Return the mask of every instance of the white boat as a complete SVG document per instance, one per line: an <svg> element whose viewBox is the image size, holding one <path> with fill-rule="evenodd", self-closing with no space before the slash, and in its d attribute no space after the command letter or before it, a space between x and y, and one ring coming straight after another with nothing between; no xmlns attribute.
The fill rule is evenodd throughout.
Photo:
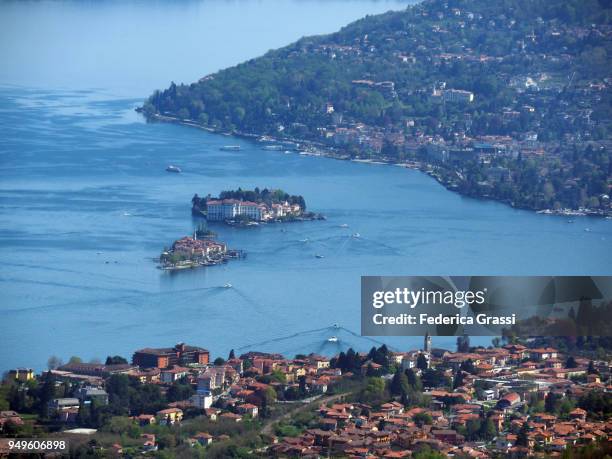
<svg viewBox="0 0 612 459"><path fill-rule="evenodd" d="M339 341L338 337L334 336L332 336L327 339L328 342L337 342Z"/></svg>
<svg viewBox="0 0 612 459"><path fill-rule="evenodd" d="M303 239L302 238L299 242L305 243L309 241L309 239L307 238Z"/></svg>
<svg viewBox="0 0 612 459"><path fill-rule="evenodd" d="M585 228L584 231L587 232L591 232L591 229L589 228Z"/></svg>
<svg viewBox="0 0 612 459"><path fill-rule="evenodd" d="M182 172L181 168L177 166L173 165L168 165L166 169L167 172L180 173Z"/></svg>
<svg viewBox="0 0 612 459"><path fill-rule="evenodd" d="M233 287L231 283L228 283L224 284L223 288L231 288Z"/></svg>
<svg viewBox="0 0 612 459"><path fill-rule="evenodd" d="M352 236L354 238L360 238L360 233L356 232L357 233L353 233Z"/></svg>
<svg viewBox="0 0 612 459"><path fill-rule="evenodd" d="M342 228L348 228L349 226L348 224L344 223L342 224L340 224L339 227Z"/></svg>
<svg viewBox="0 0 612 459"><path fill-rule="evenodd" d="M222 146L220 149L224 151L237 151L241 150L241 146L239 145L225 145L227 146Z"/></svg>

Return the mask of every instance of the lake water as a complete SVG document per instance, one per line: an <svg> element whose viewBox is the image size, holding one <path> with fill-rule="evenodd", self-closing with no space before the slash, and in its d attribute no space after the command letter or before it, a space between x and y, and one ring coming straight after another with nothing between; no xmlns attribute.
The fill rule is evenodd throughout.
<svg viewBox="0 0 612 459"><path fill-rule="evenodd" d="M377 166L261 150L261 145L175 125L146 123L132 110L154 89L167 86L170 80L187 81L290 42L306 34L330 32L363 15L404 6L400 1L307 1L239 1L131 2L0 2L0 61L11 64L0 69L0 370L22 365L42 369L50 355L104 358L109 354L128 355L144 346L169 346L181 341L209 348L215 356L256 343L256 349L292 354L312 351L331 354L350 345L366 350L374 342L330 326L334 323L353 331L359 331L360 275L539 274L609 275L612 252L612 220L577 218L573 225L564 218L516 210L498 203L469 199L450 192L422 173L391 166ZM179 273L160 272L152 259L175 239L191 232L197 223L190 215L190 199L196 192L202 195L239 187L280 187L293 194L303 194L310 209L324 213L329 220L239 229L213 227L230 246L248 251L248 258L221 266ZM418 347L420 338L394 338L387 341L396 348ZM185 173L172 175L163 171L168 164L178 164ZM433 346L452 346L455 338L436 338ZM220 147L229 143L243 146L239 152L220 151ZM341 338L337 344L325 341L332 334Z"/></svg>

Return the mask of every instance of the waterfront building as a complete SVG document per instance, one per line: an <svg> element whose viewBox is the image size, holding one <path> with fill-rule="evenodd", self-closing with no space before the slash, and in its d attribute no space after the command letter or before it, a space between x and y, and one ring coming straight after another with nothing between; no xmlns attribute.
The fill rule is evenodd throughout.
<svg viewBox="0 0 612 459"><path fill-rule="evenodd" d="M247 201L242 201L235 199L226 199L222 200L208 200L206 204L207 208L207 220L212 221L222 221L235 219L240 216L244 216L254 221L262 221L267 210L265 204L258 203Z"/></svg>
<svg viewBox="0 0 612 459"><path fill-rule="evenodd" d="M290 215L299 215L303 209L297 204L290 204L287 202L273 203L270 205L249 201L243 201L236 199L210 199L206 201L207 217L207 221L222 221L233 220L240 217L245 217L253 221L259 222L278 218Z"/></svg>
<svg viewBox="0 0 612 459"><path fill-rule="evenodd" d="M138 365L144 368L152 368L156 367L161 369L171 367L176 365L199 364L208 364L210 355L208 350L199 347L189 346L183 343L180 343L171 348L147 348L136 351L133 356L133 361L134 365Z"/></svg>

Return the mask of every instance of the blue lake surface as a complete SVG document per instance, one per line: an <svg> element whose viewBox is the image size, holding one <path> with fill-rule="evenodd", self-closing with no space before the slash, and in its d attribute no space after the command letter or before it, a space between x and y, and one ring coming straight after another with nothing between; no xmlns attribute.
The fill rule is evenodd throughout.
<svg viewBox="0 0 612 459"><path fill-rule="evenodd" d="M612 220L577 218L572 225L564 218L512 209L499 203L471 199L449 192L425 174L392 166L378 166L262 150L261 145L176 125L145 122L133 109L154 89L167 86L170 80L187 81L290 42L305 34L331 32L354 18L406 5L398 1L244 1L128 2L4 2L0 4L0 43L0 60L14 64L0 67L0 370L22 365L42 369L50 355L103 359L110 354L130 355L135 349L147 346L168 346L182 341L206 347L224 357L231 348L274 351L292 354L312 351L331 354L350 345L365 350L374 342L342 330L328 329L333 324L359 331L360 275L557 275L566 274L609 275L612 256ZM280 188L305 197L310 209L324 213L328 221L270 225L252 229L214 228L229 246L246 250L249 257L221 266L171 274L157 269L153 259L175 239L192 232L197 223L190 215L190 197L240 187ZM387 342L396 349L419 347L420 338L390 338ZM453 346L455 338L436 338L433 346ZM240 144L242 151L220 151L221 145ZM167 164L180 165L183 174L165 172ZM337 344L326 341L332 334L341 338ZM472 339L487 344L488 338Z"/></svg>

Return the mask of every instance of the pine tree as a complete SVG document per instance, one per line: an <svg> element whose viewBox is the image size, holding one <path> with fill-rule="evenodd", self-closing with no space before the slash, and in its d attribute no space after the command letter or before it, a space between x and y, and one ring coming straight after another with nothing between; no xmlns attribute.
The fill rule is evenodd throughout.
<svg viewBox="0 0 612 459"><path fill-rule="evenodd" d="M406 375L401 369L397 369L392 379L390 386L390 390L392 395L403 396L409 392L410 386Z"/></svg>
<svg viewBox="0 0 612 459"><path fill-rule="evenodd" d="M368 364L366 372L366 376L369 377L379 376L378 375L376 371L371 364Z"/></svg>
<svg viewBox="0 0 612 459"><path fill-rule="evenodd" d="M54 377L51 372L47 372L44 377L44 382L40 388L39 397L39 412L42 417L45 418L47 417L47 410L48 404L55 396L55 388L56 382Z"/></svg>
<svg viewBox="0 0 612 459"><path fill-rule="evenodd" d="M528 445L528 427L527 422L524 422L518 434L517 435L516 445L519 446L527 447Z"/></svg>
<svg viewBox="0 0 612 459"><path fill-rule="evenodd" d="M416 365L418 369L423 370L425 370L429 367L427 359L424 354L419 354L417 358Z"/></svg>
<svg viewBox="0 0 612 459"><path fill-rule="evenodd" d="M454 376L453 385L453 389L455 389L463 385L464 380L463 371L459 370L458 370Z"/></svg>
<svg viewBox="0 0 612 459"><path fill-rule="evenodd" d="M557 396L557 395L552 392L548 392L548 393L545 399L545 411L549 413L555 413L556 408Z"/></svg>
<svg viewBox="0 0 612 459"><path fill-rule="evenodd" d="M346 369L349 371L354 371L360 366L359 363L359 358L358 356L352 348L349 348L346 354Z"/></svg>

